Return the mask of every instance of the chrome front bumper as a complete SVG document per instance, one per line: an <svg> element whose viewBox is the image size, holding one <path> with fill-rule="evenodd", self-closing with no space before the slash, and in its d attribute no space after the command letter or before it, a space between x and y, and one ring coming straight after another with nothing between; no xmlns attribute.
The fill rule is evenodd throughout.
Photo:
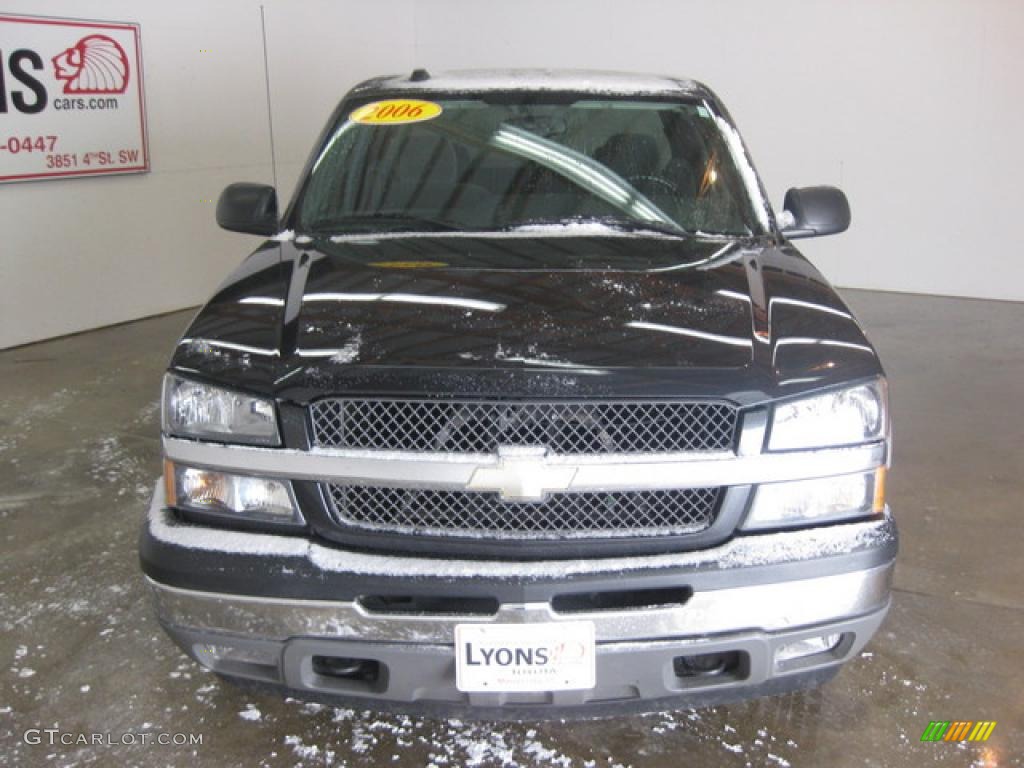
<svg viewBox="0 0 1024 768"><path fill-rule="evenodd" d="M825 680L866 645L885 617L897 543L896 528L888 512L879 519L782 532L738 535L721 544L696 551L622 557L523 561L438 558L363 552L326 544L308 537L215 529L182 521L166 508L162 485L157 482L140 543L140 555L160 621L171 637L200 664L228 677L264 684L300 697L469 718L533 718L583 716L694 706L785 691ZM552 693L463 693L455 685L454 630L457 623L533 623L593 621L597 646L597 683L593 689ZM380 612L362 597L386 596L488 598L497 609L486 615ZM566 594L631 593L670 588L686 595L673 605L563 612L552 607ZM319 674L313 660L317 656L370 661L384 672L372 682ZM741 661L724 673L711 676L678 675L678 658L723 653ZM822 634L839 636L838 645L812 655L781 661L776 658L781 646Z"/></svg>
<svg viewBox="0 0 1024 768"><path fill-rule="evenodd" d="M373 614L356 601L298 600L212 593L175 588L147 579L153 594L159 619L166 624L215 632L249 634L279 641L298 636L314 636L341 640L452 645L455 624L472 623L528 623L587 620L594 623L597 642L649 641L694 636L707 636L753 630L773 632L821 624L872 613L887 606L893 565L889 564L863 571L815 578L696 592L684 605L608 611L557 613L549 603L503 603L494 615L480 616Z"/></svg>
<svg viewBox="0 0 1024 768"><path fill-rule="evenodd" d="M828 679L842 662L857 654L881 625L890 603L889 588L893 568L890 564L845 574L697 592L685 604L672 607L560 614L547 603L505 603L491 616L411 615L375 615L356 601L299 600L220 594L175 588L148 579L161 623L174 640L199 663L225 676L262 683L300 697L453 716L512 719L598 715L709 704L796 689ZM463 693L455 685L454 626L471 622L530 623L592 620L597 638L597 685L589 690L548 693ZM373 681L332 677L318 673L313 660L318 657L370 660L384 672ZM736 667L721 675L689 677L678 673L677 658L708 654L731 654L741 660ZM795 641L824 635L838 635L840 642L829 650L793 660L777 660L778 649Z"/></svg>

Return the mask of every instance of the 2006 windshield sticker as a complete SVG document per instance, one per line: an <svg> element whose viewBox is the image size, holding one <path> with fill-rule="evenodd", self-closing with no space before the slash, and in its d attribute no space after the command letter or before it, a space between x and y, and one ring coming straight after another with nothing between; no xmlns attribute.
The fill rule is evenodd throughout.
<svg viewBox="0 0 1024 768"><path fill-rule="evenodd" d="M394 125L419 122L434 119L442 113L442 107L438 104L426 101L407 99L395 99L375 102L365 105L353 111L350 115L350 121L366 125Z"/></svg>

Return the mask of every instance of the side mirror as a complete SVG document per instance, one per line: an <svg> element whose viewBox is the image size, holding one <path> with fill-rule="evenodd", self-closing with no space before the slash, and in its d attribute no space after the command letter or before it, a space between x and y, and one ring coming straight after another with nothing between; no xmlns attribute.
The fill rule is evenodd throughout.
<svg viewBox="0 0 1024 768"><path fill-rule="evenodd" d="M843 232L850 226L851 214L848 201L844 193L838 188L829 186L816 186L814 187L792 188L787 191L784 201L784 211L780 219L783 235L790 239L827 235Z"/></svg>
<svg viewBox="0 0 1024 768"><path fill-rule="evenodd" d="M229 231L268 236L275 234L278 228L278 216L276 192L272 186L252 183L234 183L225 188L218 200L216 211L216 218L219 226Z"/></svg>

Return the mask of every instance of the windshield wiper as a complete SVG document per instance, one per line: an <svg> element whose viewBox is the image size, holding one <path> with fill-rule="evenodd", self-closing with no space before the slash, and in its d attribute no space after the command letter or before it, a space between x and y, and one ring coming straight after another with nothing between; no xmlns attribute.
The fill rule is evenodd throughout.
<svg viewBox="0 0 1024 768"><path fill-rule="evenodd" d="M351 228L357 228L363 231L375 231L378 225L386 225L390 231L397 228L413 231L453 231L464 229L456 223L434 218L399 212L372 212L374 213L355 214L315 223L309 230L318 233L333 233Z"/></svg>
<svg viewBox="0 0 1024 768"><path fill-rule="evenodd" d="M676 224L671 224L658 221L643 220L626 217L610 217L599 217L600 221L614 227L618 227L630 231L648 231L680 237L687 237L692 235L682 227Z"/></svg>
<svg viewBox="0 0 1024 768"><path fill-rule="evenodd" d="M533 219L513 224L507 227L508 231L533 227L560 226L570 227L575 226L585 226L589 224L603 225L615 229L631 232L651 232L683 238L693 236L680 226L657 221L652 221L616 216L577 216L577 217Z"/></svg>

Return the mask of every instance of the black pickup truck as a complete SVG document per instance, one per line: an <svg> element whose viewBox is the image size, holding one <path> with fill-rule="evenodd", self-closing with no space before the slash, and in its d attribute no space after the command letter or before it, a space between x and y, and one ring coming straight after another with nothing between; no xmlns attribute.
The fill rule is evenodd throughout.
<svg viewBox="0 0 1024 768"><path fill-rule="evenodd" d="M164 479L155 492L140 538L141 563L164 629L195 660L226 678L261 683L296 696L469 717L563 717L695 705L791 690L823 682L867 644L886 614L898 535L884 499L890 436L885 377L876 354L850 310L790 240L845 230L851 218L845 195L831 186L791 189L780 214L773 211L738 132L717 97L702 84L670 78L597 72L416 72L366 81L345 96L318 140L290 205L280 213L272 186L234 183L223 192L216 213L222 227L268 238L219 288L177 345L163 384Z"/></svg>

